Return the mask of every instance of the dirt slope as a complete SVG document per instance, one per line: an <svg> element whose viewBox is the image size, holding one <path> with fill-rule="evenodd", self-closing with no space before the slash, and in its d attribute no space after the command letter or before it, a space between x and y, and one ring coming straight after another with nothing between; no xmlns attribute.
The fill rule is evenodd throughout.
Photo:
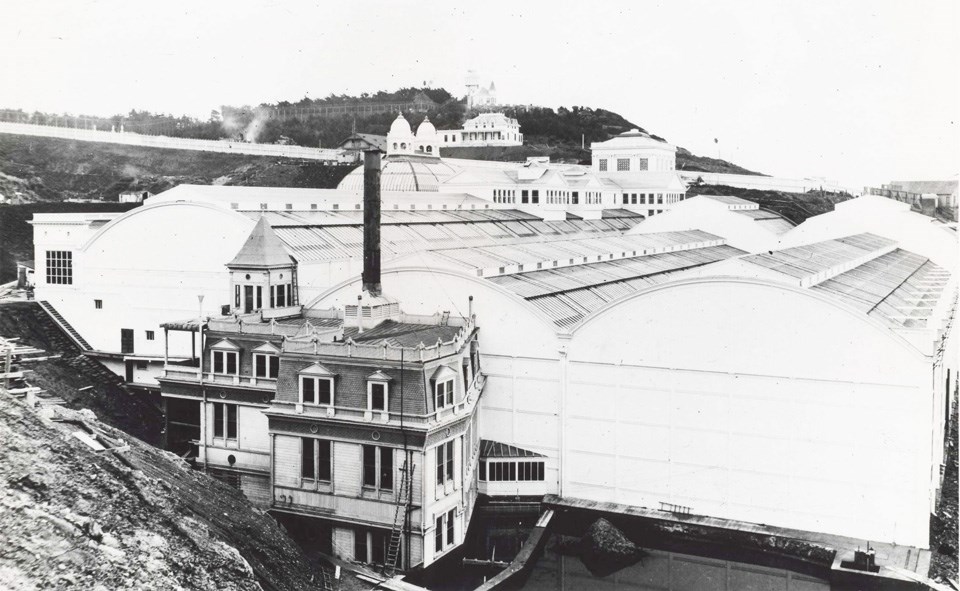
<svg viewBox="0 0 960 591"><path fill-rule="evenodd" d="M269 589L297 591L320 588L310 579L317 576L300 551L269 516L258 513L238 491L188 467L172 455L156 449L96 421L88 411L60 411L54 418L71 422L53 422L6 395L0 396L0 589L164 590L246 590ZM108 447L128 445L123 451L94 451L71 434L86 431Z"/></svg>

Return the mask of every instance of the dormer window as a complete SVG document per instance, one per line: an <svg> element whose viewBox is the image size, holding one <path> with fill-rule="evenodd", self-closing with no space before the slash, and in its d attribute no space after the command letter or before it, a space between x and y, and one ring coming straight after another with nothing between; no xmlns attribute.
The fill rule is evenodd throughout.
<svg viewBox="0 0 960 591"><path fill-rule="evenodd" d="M213 374L238 375L239 371L239 347L230 341L225 339L215 344L211 347L211 366Z"/></svg>
<svg viewBox="0 0 960 591"><path fill-rule="evenodd" d="M454 403L454 380L457 376L457 372L444 364L436 371L431 379L433 385L435 406L435 410L440 410L448 407L452 407Z"/></svg>
<svg viewBox="0 0 960 591"><path fill-rule="evenodd" d="M253 361L254 359L254 375L258 378L263 378L276 379L278 375L279 363L278 349L270 343L266 343L254 350Z"/></svg>
<svg viewBox="0 0 960 591"><path fill-rule="evenodd" d="M371 411L377 411L386 412L388 408L388 384L390 377L379 371L367 377L368 386L367 399L367 409Z"/></svg>
<svg viewBox="0 0 960 591"><path fill-rule="evenodd" d="M334 406L334 374L319 364L314 364L300 372L299 379L300 403L321 406Z"/></svg>

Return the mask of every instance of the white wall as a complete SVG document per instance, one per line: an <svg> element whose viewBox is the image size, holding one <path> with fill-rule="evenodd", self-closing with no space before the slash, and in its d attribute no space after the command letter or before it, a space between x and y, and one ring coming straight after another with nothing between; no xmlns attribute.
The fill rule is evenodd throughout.
<svg viewBox="0 0 960 591"><path fill-rule="evenodd" d="M716 281L679 285L637 298L583 326L570 344L566 494L656 508L660 501L690 506L694 513L927 547L930 453L925 434L929 432L929 375L922 358L859 317L804 293L745 282Z"/></svg>
<svg viewBox="0 0 960 591"><path fill-rule="evenodd" d="M107 225L81 249L74 249L74 284L69 286L47 286L41 278L36 288L36 299L49 301L84 337L96 351L120 352L120 328L134 329L136 355L164 356L162 322L198 317L200 312L197 294L204 294L203 310L206 314L219 313L221 304L230 304L229 275L224 265L236 255L254 225L253 221L235 212L207 205L184 203L161 203L135 209ZM170 356L190 356L190 336L185 334L171 340ZM49 247L46 237L35 233L35 252L40 257ZM156 332L154 341L145 340L147 329ZM94 299L102 299L103 309L95 309Z"/></svg>

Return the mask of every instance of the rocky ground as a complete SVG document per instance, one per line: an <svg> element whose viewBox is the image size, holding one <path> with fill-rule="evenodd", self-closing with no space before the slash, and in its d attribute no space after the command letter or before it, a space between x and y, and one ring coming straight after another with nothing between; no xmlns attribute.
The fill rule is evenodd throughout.
<svg viewBox="0 0 960 591"><path fill-rule="evenodd" d="M238 491L188 467L176 457L156 449L97 421L92 413L47 407L38 411L4 394L0 398L0 588L14 590L52 589L115 590L151 590L196 589L251 590L261 589L294 590L321 589L319 573L311 568L301 552L270 517L255 510ZM82 431L112 450L95 451L73 436Z"/></svg>

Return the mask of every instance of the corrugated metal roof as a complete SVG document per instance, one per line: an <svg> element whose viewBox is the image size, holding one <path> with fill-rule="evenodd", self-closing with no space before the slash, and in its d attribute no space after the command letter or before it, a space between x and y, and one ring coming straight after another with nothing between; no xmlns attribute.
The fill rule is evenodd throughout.
<svg viewBox="0 0 960 591"><path fill-rule="evenodd" d="M912 327L925 327L927 319L931 314L949 279L950 273L921 256L901 249L897 249L812 287L816 291L833 295L861 311L895 326Z"/></svg>
<svg viewBox="0 0 960 591"><path fill-rule="evenodd" d="M560 328L571 328L591 314L630 294L660 282L668 280L668 276L678 271L744 254L744 252L726 245L717 245L625 258L490 277L486 279L525 299L545 313ZM715 236L698 231L688 233L688 239L699 243ZM661 244L672 242L664 237L658 237ZM565 248L574 242L560 242ZM639 235L649 237L655 235Z"/></svg>
<svg viewBox="0 0 960 591"><path fill-rule="evenodd" d="M508 444L485 439L481 439L480 446L480 456L482 459L495 458L538 458L546 456Z"/></svg>
<svg viewBox="0 0 960 591"><path fill-rule="evenodd" d="M745 257L744 261L802 280L850 263L873 254L880 255L883 250L891 248L896 245L895 241L868 233L806 245Z"/></svg>

